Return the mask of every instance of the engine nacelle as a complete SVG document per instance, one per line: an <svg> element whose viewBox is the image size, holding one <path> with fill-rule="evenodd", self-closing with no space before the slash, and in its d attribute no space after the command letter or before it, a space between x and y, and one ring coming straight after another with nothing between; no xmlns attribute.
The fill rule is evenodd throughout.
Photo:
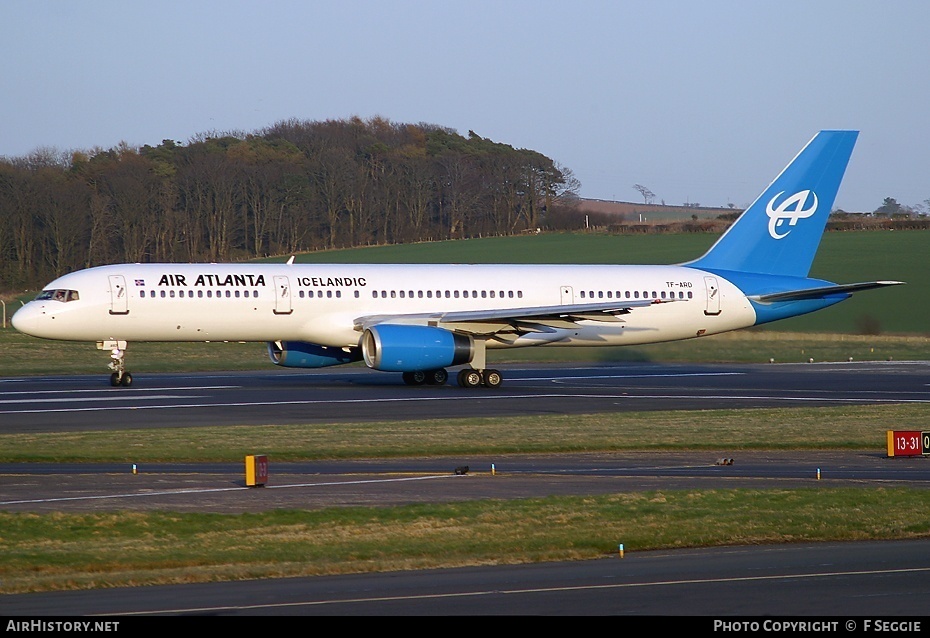
<svg viewBox="0 0 930 638"><path fill-rule="evenodd" d="M392 324L382 324L366 329L362 341L362 352L366 365L377 370L407 372L432 370L471 362L474 355L474 340L470 336L457 334L441 328L423 326Z"/></svg>
<svg viewBox="0 0 930 638"><path fill-rule="evenodd" d="M342 348L324 346L312 343L285 341L285 342L268 342L268 352L272 362L278 366L301 368L318 368L349 363L361 360L361 354L356 347L348 351Z"/></svg>

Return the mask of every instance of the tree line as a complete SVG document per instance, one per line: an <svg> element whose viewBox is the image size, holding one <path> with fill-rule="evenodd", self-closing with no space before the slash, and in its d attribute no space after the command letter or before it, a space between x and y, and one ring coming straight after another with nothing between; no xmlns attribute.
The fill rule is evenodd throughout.
<svg viewBox="0 0 930 638"><path fill-rule="evenodd" d="M134 148L124 144L108 150L61 152L46 148L20 158L0 158L0 290L35 288L71 270L115 262L219 262L334 248L511 234L543 226L547 216L576 199L579 185L572 173L541 153L491 141L470 131L466 137L439 125L394 123L381 118L313 121L287 120L253 133L200 134L185 145L168 139L159 145Z"/></svg>

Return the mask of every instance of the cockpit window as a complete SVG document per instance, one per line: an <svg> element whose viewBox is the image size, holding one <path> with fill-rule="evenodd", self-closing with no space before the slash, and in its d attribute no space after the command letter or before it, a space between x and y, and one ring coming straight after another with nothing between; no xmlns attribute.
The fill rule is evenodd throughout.
<svg viewBox="0 0 930 638"><path fill-rule="evenodd" d="M79 293L75 290L54 289L50 290L44 290L36 296L36 300L52 300L66 302L75 301L79 299Z"/></svg>

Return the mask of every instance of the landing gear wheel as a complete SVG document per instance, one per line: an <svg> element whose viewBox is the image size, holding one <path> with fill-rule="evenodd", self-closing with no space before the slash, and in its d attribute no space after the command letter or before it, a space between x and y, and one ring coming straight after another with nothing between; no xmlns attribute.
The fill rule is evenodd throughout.
<svg viewBox="0 0 930 638"><path fill-rule="evenodd" d="M478 370L467 368L459 371L457 380L459 385L466 388L475 388L482 384L482 375Z"/></svg>
<svg viewBox="0 0 930 638"><path fill-rule="evenodd" d="M405 372L401 375L404 381L407 385L423 385L427 380L427 374L422 371L414 371L412 372Z"/></svg>
<svg viewBox="0 0 930 638"><path fill-rule="evenodd" d="M433 370L427 373L427 383L431 385L443 385L447 382L448 378L448 373L445 369L441 368L439 369Z"/></svg>
<svg viewBox="0 0 930 638"><path fill-rule="evenodd" d="M113 372L110 376L110 382L111 386L116 387L122 386L123 387L130 387L133 381L131 373L125 372L121 374L117 372Z"/></svg>
<svg viewBox="0 0 930 638"><path fill-rule="evenodd" d="M497 388L501 386L503 379L501 373L496 370L484 370L482 374L484 385L489 388Z"/></svg>

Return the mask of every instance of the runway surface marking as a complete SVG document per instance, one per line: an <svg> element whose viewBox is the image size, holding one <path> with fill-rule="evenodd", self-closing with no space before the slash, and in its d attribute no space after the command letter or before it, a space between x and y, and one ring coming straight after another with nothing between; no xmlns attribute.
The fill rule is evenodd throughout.
<svg viewBox="0 0 930 638"><path fill-rule="evenodd" d="M810 402L825 402L855 404L900 403L930 403L930 398L922 399L896 398L828 397L816 396L784 397L765 395L683 395L661 394L639 395L625 394L610 394L544 393L523 395L464 395L436 397L404 397L349 399L336 399L245 402L201 403L156 405L108 406L10 410L2 410L0 414L18 414L115 410L177 409L231 407L251 407L292 405L353 404L414 402L460 401L469 399L482 400L580 399L587 400L596 399L600 400L675 399L702 401L712 400L747 401Z"/></svg>
<svg viewBox="0 0 930 638"><path fill-rule="evenodd" d="M81 397L75 398L71 397L18 399L0 399L0 404L64 403L65 402L97 402L139 400L179 399L190 398L204 398L204 395L174 395L164 394L159 395L127 396L129 395L105 397Z"/></svg>
<svg viewBox="0 0 930 638"><path fill-rule="evenodd" d="M540 594L635 588L728 583L760 582L782 580L803 580L858 576L871 576L930 572L930 567L893 569L840 571L762 576L678 580L647 582L600 584L561 587L518 589L503 589L498 587L488 590L481 590L447 593L375 597L250 605L152 610L140 612L115 613L111 615L123 615L197 613L334 605L362 603L366 604L384 602L448 599L485 596Z"/></svg>
<svg viewBox="0 0 930 638"><path fill-rule="evenodd" d="M509 382L536 381L568 381L592 379L599 379L664 378L720 376L736 376L748 374L743 372L710 372L706 373L686 373L650 374L650 373L638 374L585 375L573 377L568 376L520 377L507 380Z"/></svg>
<svg viewBox="0 0 930 638"><path fill-rule="evenodd" d="M99 388L97 389L50 390L12 391L8 391L0 392L0 396L36 395L57 394L115 393L120 392L125 392L125 390L110 388ZM240 385L218 385L216 386L189 386L167 387L145 388L133 388L133 392L181 391L192 390L235 389L244 387Z"/></svg>
<svg viewBox="0 0 930 638"><path fill-rule="evenodd" d="M392 397L352 399L308 399L297 401L241 401L226 403L180 403L164 405L107 405L103 406L13 410L0 410L0 414L40 414L54 412L91 412L103 410L172 410L188 408L218 408L296 405L348 405L360 403L410 403L434 401L457 401L474 400L478 401L544 399L568 399L628 401L642 399L671 399L701 401L758 401L799 402L824 402L853 404L886 403L930 403L930 397L923 399L884 397L867 398L863 397L834 397L810 396L786 397L750 394L704 394L698 395L680 394L582 394L545 393L541 394L512 394L496 395L478 394L435 397ZM107 400L117 401L126 399L115 397Z"/></svg>
<svg viewBox="0 0 930 638"><path fill-rule="evenodd" d="M87 496L65 497L7 501L0 501L0 506L30 504L100 500L162 496L215 493L241 491L247 491L255 488L243 486L239 487L217 488L189 488L174 490ZM269 490L305 487L322 487L382 483L390 483L451 478L457 478L452 474L445 474L398 478L324 482L265 486L261 489Z"/></svg>

